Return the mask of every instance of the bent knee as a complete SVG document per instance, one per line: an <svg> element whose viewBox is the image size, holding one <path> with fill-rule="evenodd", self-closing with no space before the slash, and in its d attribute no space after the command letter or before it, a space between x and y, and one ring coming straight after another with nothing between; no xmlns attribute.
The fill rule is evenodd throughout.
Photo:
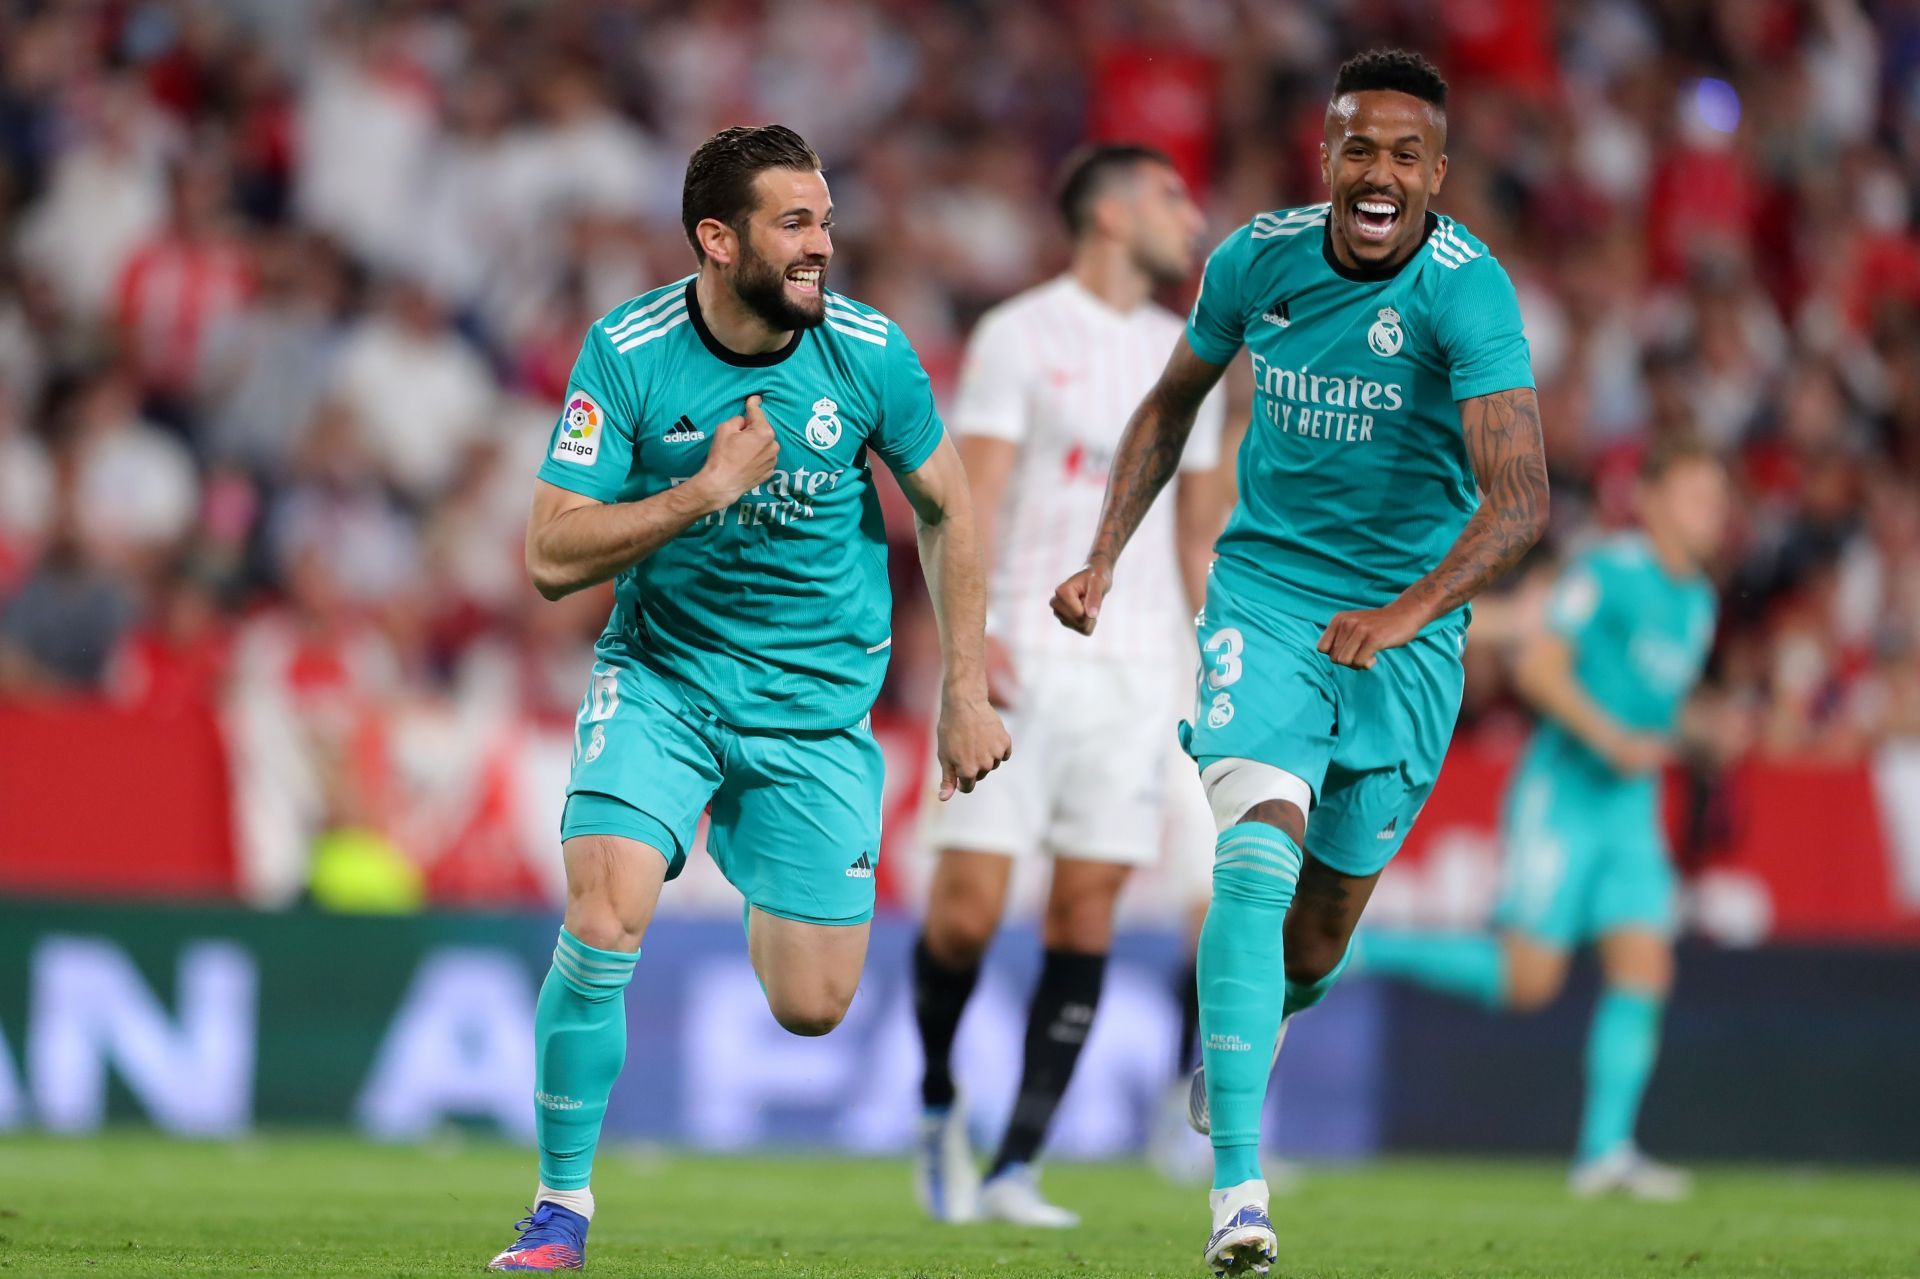
<svg viewBox="0 0 1920 1279"><path fill-rule="evenodd" d="M1093 954L1104 953L1111 948L1120 879L1111 885L1101 884L1070 893L1053 892L1045 908L1042 928L1044 944L1051 949Z"/></svg>
<svg viewBox="0 0 1920 1279"><path fill-rule="evenodd" d="M639 950L644 934L644 921L624 918L609 897L595 895L576 898L568 903L564 921L567 931L583 944L598 950L629 952Z"/></svg>
<svg viewBox="0 0 1920 1279"><path fill-rule="evenodd" d="M844 1018L851 1001L850 997L842 999L830 992L821 992L810 995L780 997L769 994L769 1009L782 1028L797 1036L808 1037L823 1036L837 1027Z"/></svg>
<svg viewBox="0 0 1920 1279"><path fill-rule="evenodd" d="M857 973L850 980L818 972L799 981L769 982L766 987L769 1010L780 1025L792 1034L809 1037L825 1035L839 1025L846 1015L858 986Z"/></svg>
<svg viewBox="0 0 1920 1279"><path fill-rule="evenodd" d="M1287 980L1296 985L1312 985L1324 980L1337 969L1346 950L1346 940L1324 936L1299 939L1288 938L1284 966Z"/></svg>
<svg viewBox="0 0 1920 1279"><path fill-rule="evenodd" d="M944 965L957 968L977 965L990 945L998 925L997 912L970 900L954 901L950 899L928 915L923 927L923 934L929 952Z"/></svg>
<svg viewBox="0 0 1920 1279"><path fill-rule="evenodd" d="M1554 1001L1559 992L1561 982L1558 974L1522 974L1510 972L1505 993L1505 1006L1513 1011L1524 1013L1539 1011Z"/></svg>
<svg viewBox="0 0 1920 1279"><path fill-rule="evenodd" d="M1526 1013L1539 1011L1554 1001L1563 987L1567 971L1567 959L1563 953L1509 940L1507 944L1502 1003L1511 1011Z"/></svg>

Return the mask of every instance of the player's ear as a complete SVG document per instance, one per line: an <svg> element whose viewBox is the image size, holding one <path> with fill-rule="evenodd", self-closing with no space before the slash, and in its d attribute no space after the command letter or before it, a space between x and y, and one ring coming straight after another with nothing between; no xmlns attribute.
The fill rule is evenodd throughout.
<svg viewBox="0 0 1920 1279"><path fill-rule="evenodd" d="M1435 165L1433 178L1430 185L1429 196L1437 196L1441 191L1447 171L1448 163L1446 154L1442 152Z"/></svg>
<svg viewBox="0 0 1920 1279"><path fill-rule="evenodd" d="M739 237L732 227L716 218L705 218L696 225L695 231L701 246L707 257L724 266L732 264L738 254Z"/></svg>
<svg viewBox="0 0 1920 1279"><path fill-rule="evenodd" d="M1332 185L1331 166L1331 152L1327 143L1323 140L1319 146L1319 154L1320 170L1323 184L1330 189Z"/></svg>

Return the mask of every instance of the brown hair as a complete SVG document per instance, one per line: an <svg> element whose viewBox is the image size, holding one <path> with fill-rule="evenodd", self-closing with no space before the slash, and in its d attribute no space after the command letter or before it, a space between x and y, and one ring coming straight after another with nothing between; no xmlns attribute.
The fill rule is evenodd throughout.
<svg viewBox="0 0 1920 1279"><path fill-rule="evenodd" d="M1677 432L1656 437L1649 445L1642 457L1639 468L1640 479L1644 482L1655 483L1677 467L1692 462L1707 462L1717 466L1725 466L1718 452L1703 438L1687 432Z"/></svg>
<svg viewBox="0 0 1920 1279"><path fill-rule="evenodd" d="M780 124L724 128L701 144L689 159L683 184L682 215L683 229L698 259L706 259L695 230L701 221L713 218L740 232L756 203L753 185L759 173L773 169L818 170L822 167L818 155L796 132Z"/></svg>

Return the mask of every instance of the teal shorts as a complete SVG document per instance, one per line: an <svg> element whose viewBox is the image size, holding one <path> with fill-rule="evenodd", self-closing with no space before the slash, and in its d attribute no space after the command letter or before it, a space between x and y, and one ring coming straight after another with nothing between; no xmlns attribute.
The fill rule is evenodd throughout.
<svg viewBox="0 0 1920 1279"><path fill-rule="evenodd" d="M1202 771L1220 759L1244 757L1301 777L1314 792L1304 851L1341 874L1366 877L1383 869L1401 847L1437 779L1459 710L1463 686L1464 623L1423 635L1405 646L1381 652L1370 671L1338 666L1316 650L1325 625L1264 607L1224 589L1216 575L1210 579L1206 606L1195 624L1201 651L1194 718L1182 727L1182 740Z"/></svg>
<svg viewBox="0 0 1920 1279"><path fill-rule="evenodd" d="M1658 787L1650 782L1595 778L1591 769L1562 767L1530 757L1520 765L1509 787L1502 816L1503 869L1501 897L1494 914L1495 924L1559 949L1571 949L1609 932L1638 927L1670 935L1676 924L1677 884L1660 821Z"/></svg>
<svg viewBox="0 0 1920 1279"><path fill-rule="evenodd" d="M747 729L726 725L691 702L673 681L602 645L577 719L572 769L562 821L561 840L589 834L618 835L648 844L668 859L668 880L683 869L703 810L710 810L707 852L749 904L773 915L808 923L851 926L872 918L880 843L884 756L865 719L848 728L822 731Z"/></svg>

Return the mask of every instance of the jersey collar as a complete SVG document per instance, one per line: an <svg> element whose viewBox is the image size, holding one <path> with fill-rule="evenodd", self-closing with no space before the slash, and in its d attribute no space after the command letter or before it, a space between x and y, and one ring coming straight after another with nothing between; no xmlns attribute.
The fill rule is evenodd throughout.
<svg viewBox="0 0 1920 1279"><path fill-rule="evenodd" d="M727 347L712 334L703 317L697 295L697 275L686 284L687 314L702 343L711 355L727 364L739 367L760 368L778 365L788 358L799 346L805 333L805 329L796 329L787 344L776 350L754 354L742 354Z"/></svg>
<svg viewBox="0 0 1920 1279"><path fill-rule="evenodd" d="M1367 268L1349 268L1340 262L1331 245L1331 217L1325 225L1322 240L1323 257L1327 265L1340 277L1354 282L1374 282L1392 279L1412 263L1437 227L1437 216L1430 209L1425 212L1422 237L1414 252L1398 264L1385 267Z"/></svg>

